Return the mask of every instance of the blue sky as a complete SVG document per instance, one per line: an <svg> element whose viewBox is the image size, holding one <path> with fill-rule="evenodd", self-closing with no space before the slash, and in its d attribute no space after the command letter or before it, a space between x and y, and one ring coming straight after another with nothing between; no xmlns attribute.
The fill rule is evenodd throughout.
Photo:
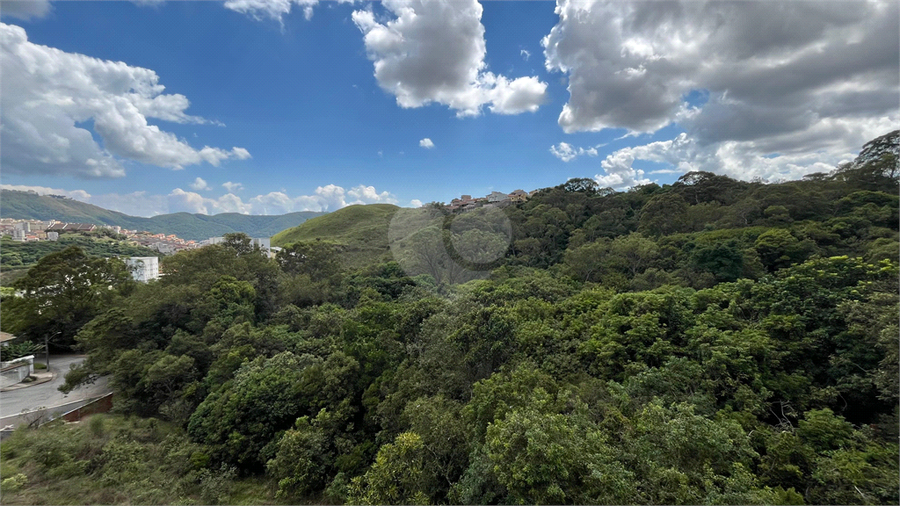
<svg viewBox="0 0 900 506"><path fill-rule="evenodd" d="M705 6L698 2L601 3L453 1L443 7L402 0L374 4L279 0L234 0L230 2L38 2L33 6L4 2L0 7L4 27L2 160L2 187L61 193L108 208L145 216L177 211L273 214L303 210L332 210L351 203L388 202L405 205L520 188L528 190L559 184L571 177L594 177L603 185L621 189L651 181L668 184L688 170L709 170L740 178L781 179L827 169L853 156L864 142L897 126L897 2L854 2L855 15L833 16L840 11L793 1L786 15L758 1ZM793 78L779 84L770 71L774 60ZM708 26L709 8L721 11L725 29ZM825 45L838 63L810 55L810 48ZM880 41L867 35L883 23L890 28ZM691 28L691 44L671 25Z"/></svg>

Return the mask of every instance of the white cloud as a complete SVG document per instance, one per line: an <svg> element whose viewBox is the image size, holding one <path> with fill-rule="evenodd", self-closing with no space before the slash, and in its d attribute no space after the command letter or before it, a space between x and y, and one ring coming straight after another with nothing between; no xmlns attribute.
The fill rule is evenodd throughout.
<svg viewBox="0 0 900 506"><path fill-rule="evenodd" d="M707 145L684 133L669 141L659 141L618 150L608 156L600 163L606 174L597 176L598 182L622 179L619 188L649 182L642 178L643 172L633 168L634 160L641 160L663 164L669 167L651 171L656 174L679 173L701 170L727 175L736 179L793 180L813 172L829 172L842 162L851 161L865 142L896 128L897 123L888 120L864 126L852 121L825 121L809 135L817 136L829 134L835 139L850 139L856 143L854 148L844 151L839 141L829 149L814 151L799 150L765 154L769 150L760 150L757 144L751 142L727 141ZM803 141L798 139L797 143L802 145Z"/></svg>
<svg viewBox="0 0 900 506"><path fill-rule="evenodd" d="M432 142L430 138L424 138L419 141L420 148L421 147L422 147L426 149L431 149L435 147L434 143Z"/></svg>
<svg viewBox="0 0 900 506"><path fill-rule="evenodd" d="M418 199L412 199L409 204L410 207L418 208L423 206L424 205L422 201Z"/></svg>
<svg viewBox="0 0 900 506"><path fill-rule="evenodd" d="M10 16L21 19L26 20L41 18L45 16L50 12L52 8L49 0L16 0L10 1L8 0L0 2L0 13L6 16Z"/></svg>
<svg viewBox="0 0 900 506"><path fill-rule="evenodd" d="M531 55L532 54L528 51L524 49L522 49L520 50L520 54L526 62L527 61L528 61Z"/></svg>
<svg viewBox="0 0 900 506"><path fill-rule="evenodd" d="M900 82L900 34L897 30L898 3L890 0L811 2L636 2L559 0L556 10L560 21L543 40L547 70L567 73L570 97L559 116L559 125L567 132L624 128L632 133L652 132L676 122L689 136L665 149L659 144L656 153L685 151L689 165L741 177L796 177L850 157L868 140L895 128L900 118L897 105ZM684 100L688 95L706 96L690 106ZM617 159L615 167L621 167L625 159Z"/></svg>
<svg viewBox="0 0 900 506"><path fill-rule="evenodd" d="M397 204L397 199L388 192L377 192L373 186L360 185L349 190L337 185L330 184L318 187L313 195L303 195L295 197L289 197L285 192L273 192L252 198L248 202L253 208L255 214L280 214L299 211L313 211L318 212L331 211L355 204L363 204L382 203Z"/></svg>
<svg viewBox="0 0 900 506"><path fill-rule="evenodd" d="M432 103L444 104L456 111L457 116L478 116L486 105L492 113L513 114L536 111L546 99L546 84L533 77L523 77L512 80L486 71L484 27L481 23L482 7L477 0L455 0L451 2L442 2L419 0L385 0L382 5L394 17L381 23L372 10L353 11L352 18L364 35L364 42L370 59L374 61L375 77L382 89L396 96L397 104L405 108L419 107Z"/></svg>
<svg viewBox="0 0 900 506"><path fill-rule="evenodd" d="M175 169L204 162L216 165L229 158L249 158L249 152L242 148L227 150L206 146L198 150L172 134L148 123L148 118L181 123L209 123L205 119L184 113L190 102L181 94L162 94L165 88L154 71L117 62L106 61L31 43L22 27L0 23L0 67L3 77L3 92L0 96L0 160L5 172L30 174L62 174L83 177L121 177L126 173L119 158ZM94 131L104 140L102 148L83 125L92 120Z"/></svg>
<svg viewBox="0 0 900 506"><path fill-rule="evenodd" d="M568 162L573 160L579 156L585 155L593 157L599 156L596 147L591 147L586 149L581 147L576 148L569 144L561 141L558 145L551 146L550 151L553 155L565 162Z"/></svg>
<svg viewBox="0 0 900 506"><path fill-rule="evenodd" d="M248 15L257 20L268 18L283 24L283 17L291 12L294 5L303 10L304 17L307 21L311 19L313 15L313 9L319 2L319 0L226 0L224 6L228 9ZM357 0L336 0L340 3L353 3Z"/></svg>
<svg viewBox="0 0 900 506"><path fill-rule="evenodd" d="M283 16L291 12L292 6L295 5L304 9L304 15L307 20L311 19L312 15L312 7L318 3L318 0L228 0L224 3L225 8L249 15L255 19L259 20L265 17L281 22L283 21Z"/></svg>
<svg viewBox="0 0 900 506"><path fill-rule="evenodd" d="M209 191L211 189L208 185L206 181L199 177L197 177L193 182L189 184L190 188L198 191L205 190Z"/></svg>
<svg viewBox="0 0 900 506"><path fill-rule="evenodd" d="M251 157L249 151L243 148L233 147L232 152L235 158L242 160L250 159Z"/></svg>
<svg viewBox="0 0 900 506"><path fill-rule="evenodd" d="M244 188L242 184L229 181L222 184L222 187L226 189L230 193L234 193L234 192L243 190Z"/></svg>

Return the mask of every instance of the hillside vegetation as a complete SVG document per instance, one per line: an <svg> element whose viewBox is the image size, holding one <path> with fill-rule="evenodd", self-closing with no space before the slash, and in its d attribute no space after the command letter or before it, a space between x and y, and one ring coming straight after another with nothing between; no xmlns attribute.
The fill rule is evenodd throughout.
<svg viewBox="0 0 900 506"><path fill-rule="evenodd" d="M70 480L73 502L149 503L210 501L376 504L897 504L900 500L900 383L900 267L898 203L900 134L894 132L865 146L857 162L782 184L751 183L703 172L688 173L670 186L649 185L618 193L581 178L541 191L528 201L502 210L512 226L499 259L488 261L503 228L492 216L468 212L446 220L407 220L402 254L394 261L350 269L340 255L387 223L391 206L348 208L348 222L321 220L270 260L239 233L220 244L165 257L166 277L146 285L132 282L115 262L100 262L72 248L47 256L16 285L22 297L5 297L0 308L5 329L28 337L51 329L88 356L84 366L67 373L65 392L105 374L116 391L115 410L167 428L172 438L126 436L105 440L87 432L23 434L0 446L5 503L53 497L58 479ZM253 497L203 496L203 477L217 477L223 490L244 486ZM35 448L43 436L68 443Z"/></svg>
<svg viewBox="0 0 900 506"><path fill-rule="evenodd" d="M304 241L322 241L335 245L347 267L351 268L380 263L389 260L388 232L391 220L399 207L388 204L372 204L368 205L352 205L331 213L311 219L293 228L280 232L272 237L272 245L281 247Z"/></svg>
<svg viewBox="0 0 900 506"><path fill-rule="evenodd" d="M3 189L0 193L0 216L5 218L46 220L55 219L59 221L118 226L131 230L143 230L155 233L174 234L186 240L201 240L238 232L245 233L253 237L269 237L280 231L297 225L312 217L324 214L316 212L298 212L281 215L246 215L235 213L224 213L213 215L182 213L166 214L148 218L131 216L78 201Z"/></svg>
<svg viewBox="0 0 900 506"><path fill-rule="evenodd" d="M9 237L5 236L0 239L0 285L7 286L23 276L43 257L49 254L61 251L71 246L77 246L85 251L89 256L101 257L162 256L157 252L145 247L128 244L124 236L101 232L76 232L60 234L58 241L32 241L24 242L14 241Z"/></svg>

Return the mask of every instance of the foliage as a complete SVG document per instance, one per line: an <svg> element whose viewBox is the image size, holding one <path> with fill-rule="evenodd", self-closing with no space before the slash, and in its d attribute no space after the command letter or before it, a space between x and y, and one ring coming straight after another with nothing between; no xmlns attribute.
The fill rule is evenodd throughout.
<svg viewBox="0 0 900 506"><path fill-rule="evenodd" d="M6 504L35 504L39 503L68 504L72 503L113 504L132 502L147 504L235 504L242 500L251 503L277 503L267 481L259 478L239 478L233 471L210 466L200 447L190 442L180 428L152 419L125 418L121 416L95 415L82 424L52 424L37 430L18 430L0 445L0 456L3 462L3 480L0 485Z"/></svg>
<svg viewBox="0 0 900 506"><path fill-rule="evenodd" d="M43 346L26 340L26 341L8 343L4 346L0 348L0 355L3 361L8 361L34 354L44 349Z"/></svg>
<svg viewBox="0 0 900 506"><path fill-rule="evenodd" d="M16 495L49 488L50 480L95 479L104 490L123 488L122 495L101 496L79 489L86 502L159 502L173 497L168 491L148 493L171 465L180 469L181 493L192 500L215 502L233 499L243 480L266 480L277 499L294 502L412 503L709 504L859 504L900 502L898 454L898 259L897 176L881 153L833 172L779 184L746 183L704 172L688 173L671 186L648 185L617 193L581 179L541 191L525 202L502 208L512 226L509 247L491 271L472 275L409 272L408 257L381 264L390 247L385 232L395 207L353 207L312 221L291 232L298 239L273 260L251 246L246 236L163 259L167 275L157 283L115 289L81 326L74 340L88 360L68 375L66 388L109 374L119 412L167 420L156 426L178 432L178 452L158 471L150 468L164 453L141 437L117 438L115 426L103 425L49 444L3 446L34 460L29 466L2 472L28 476ZM462 231L432 224L400 235L420 246L497 231L475 213L458 213L445 221L472 226ZM20 297L5 297L2 306L5 326L9 309ZM415 259L426 263L429 251L411 252ZM476 260L491 244L473 248Z"/></svg>
<svg viewBox="0 0 900 506"><path fill-rule="evenodd" d="M22 292L20 296L12 299L4 305L7 312L3 321L13 334L41 341L48 337L59 345L71 345L77 331L119 296L127 294L133 287L134 283L124 262L117 259L93 258L76 246L71 246L63 250L43 257L28 272L27 276L17 281L13 288Z"/></svg>

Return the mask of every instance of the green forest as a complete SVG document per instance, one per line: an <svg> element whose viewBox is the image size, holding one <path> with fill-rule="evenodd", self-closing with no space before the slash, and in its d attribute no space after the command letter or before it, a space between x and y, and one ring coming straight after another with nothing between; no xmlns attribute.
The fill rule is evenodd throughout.
<svg viewBox="0 0 900 506"><path fill-rule="evenodd" d="M650 504L895 504L900 502L898 459L898 290L898 132L869 142L855 162L795 181L768 184L691 171L670 186L646 185L622 192L599 188L592 179L573 179L502 210L511 225L505 253L484 272L459 271L418 245L496 237L496 221L447 215L469 223L464 231L432 224L405 237L406 250L341 258L348 246L320 238L291 243L270 259L241 234L228 235L225 242L163 258L163 278L145 285L132 282L120 261L96 258L76 247L46 255L15 285L21 294L2 300L3 329L34 339L51 332L58 347L72 346L89 358L66 376L68 390L107 374L116 393L114 413L73 424L18 431L2 445L2 494L7 503Z"/></svg>

